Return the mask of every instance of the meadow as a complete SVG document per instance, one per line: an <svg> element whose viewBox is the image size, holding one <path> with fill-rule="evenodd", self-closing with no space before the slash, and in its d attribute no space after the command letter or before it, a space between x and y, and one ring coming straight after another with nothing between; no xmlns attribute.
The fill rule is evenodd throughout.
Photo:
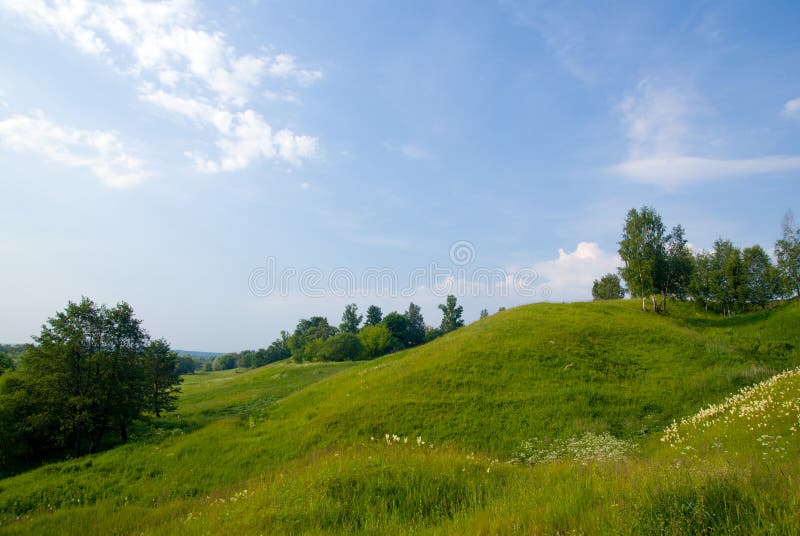
<svg viewBox="0 0 800 536"><path fill-rule="evenodd" d="M800 303L782 304L764 311L723 318L683 303L670 303L665 314L642 313L636 301L530 305L500 312L422 346L366 362L296 364L281 362L245 372L229 371L186 375L177 413L137 426L130 443L101 453L51 464L0 481L0 533L87 533L208 534L213 533L522 534L800 534L800 439Z"/></svg>

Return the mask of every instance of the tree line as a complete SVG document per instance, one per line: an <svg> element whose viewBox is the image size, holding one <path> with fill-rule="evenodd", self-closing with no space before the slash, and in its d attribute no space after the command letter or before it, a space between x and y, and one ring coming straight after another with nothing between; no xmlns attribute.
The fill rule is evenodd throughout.
<svg viewBox="0 0 800 536"><path fill-rule="evenodd" d="M744 248L737 247L729 240L720 238L715 241L712 250L693 253L689 248L684 228L678 224L668 232L659 214L652 207L643 207L639 210L631 209L627 214L618 251L623 263L616 274L607 274L593 284L592 292L594 299L615 299L624 297L623 279L631 296L642 299L642 309L646 312L648 300L653 312L666 310L668 298L691 300L705 308L729 316L737 312L766 307L773 300L795 296L800 300L800 229L795 225L791 212L787 213L782 225L782 234L774 246L775 263L759 244Z"/></svg>
<svg viewBox="0 0 800 536"><path fill-rule="evenodd" d="M401 313L394 311L384 315L380 307L372 305L367 308L365 315L359 314L358 306L353 303L346 305L339 326L332 325L325 316L317 316L300 319L293 333L282 331L279 337L267 348L220 355L205 365L207 370L220 370L257 367L281 360L290 358L297 362L320 361L340 361L373 359L392 352L417 346L463 326L463 306L458 305L456 297L450 294L444 303L438 306L443 316L439 328L426 325L420 307L412 302L406 311Z"/></svg>
<svg viewBox="0 0 800 536"><path fill-rule="evenodd" d="M19 365L14 371L9 367L0 379L0 474L12 472L21 467L69 454L77 457L86 452L96 452L110 441L127 442L131 424L147 417L159 417L165 412L175 409L181 379L178 368L178 356L164 339L151 339L127 303L122 302L111 308L84 298L78 303L69 302L65 309L49 319L19 359Z"/></svg>

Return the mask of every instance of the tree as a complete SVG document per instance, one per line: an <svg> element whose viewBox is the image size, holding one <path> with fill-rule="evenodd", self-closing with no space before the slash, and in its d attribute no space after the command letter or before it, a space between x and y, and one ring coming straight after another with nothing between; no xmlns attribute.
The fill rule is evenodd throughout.
<svg viewBox="0 0 800 536"><path fill-rule="evenodd" d="M359 332L358 337L362 344L364 355L368 358L375 358L390 352L396 348L400 344L394 338L390 330L383 324L371 325L366 326Z"/></svg>
<svg viewBox="0 0 800 536"><path fill-rule="evenodd" d="M779 294L780 285L778 273L770 258L760 245L755 245L744 250L742 257L743 291L743 297L746 303L752 306L760 306L762 309Z"/></svg>
<svg viewBox="0 0 800 536"><path fill-rule="evenodd" d="M280 337L273 341L266 350L263 362L259 361L258 367L259 366L275 362L289 358L291 355L291 351L288 344L289 338L289 334L285 331L281 331Z"/></svg>
<svg viewBox="0 0 800 536"><path fill-rule="evenodd" d="M88 445L89 452L97 451L109 430L116 428L122 441L127 441L129 423L139 418L147 406L148 387L145 363L145 350L150 340L129 304L122 302L111 308L97 305L86 297L78 303L70 302L64 310L48 320L32 347L22 357L22 365L6 395L8 400L25 401L13 406L19 420L20 435L30 447L31 456L42 459L68 448L78 457Z"/></svg>
<svg viewBox="0 0 800 536"><path fill-rule="evenodd" d="M741 303L742 283L742 262L741 251L734 246L729 240L719 239L715 241L712 262L710 288L712 299L720 309L724 316L731 316Z"/></svg>
<svg viewBox="0 0 800 536"><path fill-rule="evenodd" d="M453 295L448 295L445 304L439 304L438 307L442 312L443 316L441 323L440 328L443 333L447 333L463 326L464 322L462 318L463 310L463 306L457 305L457 298Z"/></svg>
<svg viewBox="0 0 800 536"><path fill-rule="evenodd" d="M795 295L800 301L800 228L794 226L794 221L792 211L787 211L782 226L782 238L775 242L775 255L777 259L777 268L783 288L786 295L790 296Z"/></svg>
<svg viewBox="0 0 800 536"><path fill-rule="evenodd" d="M356 303L346 305L342 318L342 322L339 328L341 332L354 334L358 332L359 326L363 317L357 314L358 309Z"/></svg>
<svg viewBox="0 0 800 536"><path fill-rule="evenodd" d="M179 360L177 355L164 339L158 339L150 342L144 353L145 375L147 384L146 399L147 409L158 418L162 412L176 410L179 391L179 385L183 382L178 368Z"/></svg>
<svg viewBox="0 0 800 536"><path fill-rule="evenodd" d="M5 371L10 370L14 370L14 363L9 356L2 352L0 352L0 375L2 375Z"/></svg>
<svg viewBox="0 0 800 536"><path fill-rule="evenodd" d="M407 347L408 329L408 321L406 317L396 312L388 313L383 320L383 324L388 328L392 335L403 347Z"/></svg>
<svg viewBox="0 0 800 536"><path fill-rule="evenodd" d="M479 317L481 319L487 318L489 315L488 311L485 307L484 309L481 309Z"/></svg>
<svg viewBox="0 0 800 536"><path fill-rule="evenodd" d="M237 355L233 353L228 353L217 356L214 360L213 365L213 370L219 371L233 369L237 367Z"/></svg>
<svg viewBox="0 0 800 536"><path fill-rule="evenodd" d="M309 319L300 319L294 333L290 336L287 342L288 346L295 361L300 362L314 359L314 353L326 339L336 334L337 329L329 325L327 318L318 316L314 316Z"/></svg>
<svg viewBox="0 0 800 536"><path fill-rule="evenodd" d="M694 258L692 274L688 288L688 292L695 302L703 306L707 312L709 305L713 300L712 285L714 258L713 254L703 251L697 253Z"/></svg>
<svg viewBox="0 0 800 536"><path fill-rule="evenodd" d="M190 356L186 355L178 356L178 359L176 367L178 374L182 375L185 374L193 374L199 367L200 363Z"/></svg>
<svg viewBox="0 0 800 536"><path fill-rule="evenodd" d="M601 277L601 280L594 280L592 288L592 295L594 300L608 300L624 298L625 290L622 286L620 278L618 275L609 273Z"/></svg>
<svg viewBox="0 0 800 536"><path fill-rule="evenodd" d="M411 347L419 345L425 342L425 326L424 319L421 313L421 307L411 302L408 309L404 315L407 321L407 331L405 343L406 347Z"/></svg>
<svg viewBox="0 0 800 536"><path fill-rule="evenodd" d="M667 297L672 295L682 300L686 297L693 267L693 259L692 254L688 247L684 229L681 225L676 225L665 239L665 257L662 265L663 273L660 278L661 283L662 305L663 310L666 310Z"/></svg>
<svg viewBox="0 0 800 536"><path fill-rule="evenodd" d="M360 358L364 352L364 348L362 342L356 334L349 332L340 332L324 341L317 353L316 358L321 361L335 361L356 360Z"/></svg>
<svg viewBox="0 0 800 536"><path fill-rule="evenodd" d="M365 326L375 326L379 325L382 321L383 317L382 311L380 307L374 305L370 305L367 310L366 315L366 319Z"/></svg>
<svg viewBox="0 0 800 536"><path fill-rule="evenodd" d="M660 216L653 208L644 206L640 211L632 209L628 212L618 252L625 265L619 269L619 274L625 281L633 297L642 297L642 310L646 311L646 297L652 296L653 312L657 312L658 307L655 295L661 288L661 277L664 272L665 253L664 226Z"/></svg>

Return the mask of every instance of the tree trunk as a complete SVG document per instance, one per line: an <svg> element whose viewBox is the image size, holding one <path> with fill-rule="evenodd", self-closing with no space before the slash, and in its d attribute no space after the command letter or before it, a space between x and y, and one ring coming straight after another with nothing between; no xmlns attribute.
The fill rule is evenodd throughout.
<svg viewBox="0 0 800 536"><path fill-rule="evenodd" d="M653 312L656 313L658 312L658 308L657 299L655 294L654 293L651 297L653 306Z"/></svg>
<svg viewBox="0 0 800 536"><path fill-rule="evenodd" d="M120 433L121 439L123 444L127 443L128 439L126 424L124 420L120 420Z"/></svg>
<svg viewBox="0 0 800 536"><path fill-rule="evenodd" d="M642 296L642 311L645 312L646 312L646 303L644 293Z"/></svg>

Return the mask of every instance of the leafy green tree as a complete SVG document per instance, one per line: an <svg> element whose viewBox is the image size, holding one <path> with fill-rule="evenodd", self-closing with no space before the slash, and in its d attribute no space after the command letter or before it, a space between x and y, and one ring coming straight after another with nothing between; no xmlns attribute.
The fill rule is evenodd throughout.
<svg viewBox="0 0 800 536"><path fill-rule="evenodd" d="M265 350L263 360L259 359L257 366L260 366L279 361L289 358L291 355L291 351L289 347L289 334L285 331L281 331L280 337L271 343L269 347Z"/></svg>
<svg viewBox="0 0 800 536"><path fill-rule="evenodd" d="M359 315L357 306L355 303L346 305L342 318L342 323L340 324L339 331L353 334L357 333L363 317Z"/></svg>
<svg viewBox="0 0 800 536"><path fill-rule="evenodd" d="M419 345L425 342L425 326L424 319L421 313L421 307L411 302L409 305L408 309L404 314L407 321L407 325L405 345L407 347L411 347Z"/></svg>
<svg viewBox="0 0 800 536"><path fill-rule="evenodd" d="M192 374L199 368L200 363L190 356L184 355L178 357L178 359L176 367L178 374L182 375L185 374Z"/></svg>
<svg viewBox="0 0 800 536"><path fill-rule="evenodd" d="M144 363L144 351L149 339L129 305L123 302L110 309L83 298L80 303L69 303L64 311L58 313L44 325L35 345L24 355L18 385L25 393L30 413L25 415L23 428L29 444L34 444L38 455L56 452L63 448L70 448L77 457L87 445L90 452L96 451L109 430L116 427L123 442L127 440L127 429L131 422L140 417L146 405L146 379Z"/></svg>
<svg viewBox="0 0 800 536"><path fill-rule="evenodd" d="M358 335L363 347L364 356L371 359L379 357L392 351L399 346L399 342L394 339L390 330L384 324L364 326Z"/></svg>
<svg viewBox="0 0 800 536"><path fill-rule="evenodd" d="M642 310L646 312L646 300L648 296L652 297L653 312L657 312L658 308L655 294L661 290L661 280L664 273L665 256L665 229L660 216L653 208L644 206L639 211L632 209L628 212L618 252L625 265L619 269L619 274L625 281L632 296L642 298Z"/></svg>
<svg viewBox="0 0 800 536"><path fill-rule="evenodd" d="M744 249L742 256L743 288L743 297L746 303L752 306L758 306L764 309L780 292L780 284L778 272L767 253L758 245Z"/></svg>
<svg viewBox="0 0 800 536"><path fill-rule="evenodd" d="M228 353L217 356L214 360L213 365L213 370L217 371L228 370L233 369L237 367L237 355L234 353Z"/></svg>
<svg viewBox="0 0 800 536"><path fill-rule="evenodd" d="M382 311L380 307L374 305L370 305L367 310L366 317L365 326L375 326L379 325L382 321L383 317Z"/></svg>
<svg viewBox="0 0 800 536"><path fill-rule="evenodd" d="M464 322L462 318L463 310L463 306L457 305L457 298L453 295L448 295L445 304L439 304L438 307L442 312L443 316L441 323L440 328L444 334L464 326Z"/></svg>
<svg viewBox="0 0 800 536"><path fill-rule="evenodd" d="M15 369L14 363L11 358L4 353L0 351L0 376L6 371L13 370Z"/></svg>
<svg viewBox="0 0 800 536"><path fill-rule="evenodd" d="M694 264L692 254L688 247L684 229L681 225L676 225L666 238L664 249L665 257L662 266L663 273L660 278L663 310L666 310L667 297L672 296L682 300L686 298Z"/></svg>
<svg viewBox="0 0 800 536"><path fill-rule="evenodd" d="M794 221L792 212L788 211L784 218L782 226L782 238L777 241L775 245L775 255L777 259L777 268L785 295L790 296L795 295L800 301L800 228L794 226Z"/></svg>
<svg viewBox="0 0 800 536"><path fill-rule="evenodd" d="M319 349L323 341L336 334L337 330L329 324L327 318L318 316L314 316L309 319L300 319L294 333L289 338L287 342L293 359L298 362L313 360L315 351Z"/></svg>
<svg viewBox="0 0 800 536"><path fill-rule="evenodd" d="M406 342L408 337L408 322L407 317L396 312L388 313L383 320L383 324L387 327L392 334L393 337L405 347L407 346Z"/></svg>
<svg viewBox="0 0 800 536"><path fill-rule="evenodd" d="M360 359L364 352L364 347L362 341L355 333L347 332L341 332L325 340L316 354L316 358L321 361L337 361L356 360Z"/></svg>
<svg viewBox="0 0 800 536"><path fill-rule="evenodd" d="M712 298L724 316L731 316L741 303L743 288L743 276L741 251L728 240L719 239L715 241L712 262L711 283L710 287Z"/></svg>
<svg viewBox="0 0 800 536"><path fill-rule="evenodd" d="M609 273L601 277L601 280L594 280L592 288L592 295L594 300L608 300L624 298L625 290L622 286L620 278L618 275Z"/></svg>
<svg viewBox="0 0 800 536"><path fill-rule="evenodd" d="M484 309L481 309L479 317L481 319L487 318L489 315L488 311L485 307Z"/></svg>
<svg viewBox="0 0 800 536"><path fill-rule="evenodd" d="M179 391L179 386L182 381L178 367L179 359L176 353L172 351L169 344L163 339L158 339L150 342L144 353L145 377L147 382L146 401L148 411L160 418L162 412L176 410Z"/></svg>
<svg viewBox="0 0 800 536"><path fill-rule="evenodd" d="M712 280L714 268L714 257L713 253L703 251L697 253L694 258L692 274L689 284L688 289L689 294L696 303L703 306L707 312L710 305L713 301L712 286Z"/></svg>

